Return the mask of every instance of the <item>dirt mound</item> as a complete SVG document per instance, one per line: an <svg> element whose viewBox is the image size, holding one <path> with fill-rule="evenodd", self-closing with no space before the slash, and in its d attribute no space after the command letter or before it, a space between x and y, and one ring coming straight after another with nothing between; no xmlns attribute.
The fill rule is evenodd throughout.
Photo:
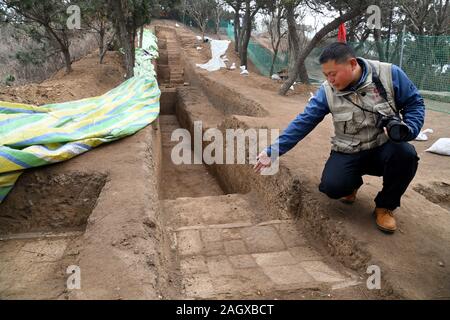
<svg viewBox="0 0 450 320"><path fill-rule="evenodd" d="M0 100L5 101L39 105L64 102L74 100L101 95L122 82L124 73L121 56L119 52L108 52L105 57L103 64L99 64L98 53L95 51L84 58L73 63L73 72L66 74L64 69L60 70L49 79L39 84L32 84L15 87L0 87Z"/></svg>

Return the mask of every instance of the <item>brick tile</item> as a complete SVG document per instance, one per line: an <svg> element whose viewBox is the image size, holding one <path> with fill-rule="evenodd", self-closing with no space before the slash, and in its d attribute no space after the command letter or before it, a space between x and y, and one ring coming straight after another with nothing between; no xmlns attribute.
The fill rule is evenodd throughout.
<svg viewBox="0 0 450 320"><path fill-rule="evenodd" d="M189 277L184 278L183 281L184 290L185 294L189 297L196 298L208 298L212 297L215 293L212 282L211 276L208 274L196 274Z"/></svg>
<svg viewBox="0 0 450 320"><path fill-rule="evenodd" d="M226 241L224 242L225 250L226 254L230 256L233 255L247 254L247 250L244 241L240 240L229 240L231 241Z"/></svg>
<svg viewBox="0 0 450 320"><path fill-rule="evenodd" d="M185 230L177 232L177 241L178 249L181 255L189 255L200 254L202 250L202 244L199 231L197 230Z"/></svg>
<svg viewBox="0 0 450 320"><path fill-rule="evenodd" d="M301 266L297 264L298 265L278 266L264 267L262 268L264 272L275 284L280 285L299 285L309 283L315 281L313 277L308 274Z"/></svg>
<svg viewBox="0 0 450 320"><path fill-rule="evenodd" d="M224 255L225 253L224 245L222 241L217 241L215 242L204 242L203 245L203 251L204 255L209 256L213 256Z"/></svg>
<svg viewBox="0 0 450 320"><path fill-rule="evenodd" d="M252 256L247 254L243 254L245 255L241 255L229 256L229 261L230 261L234 268L240 269L245 268L250 268L257 267L257 265Z"/></svg>
<svg viewBox="0 0 450 320"><path fill-rule="evenodd" d="M201 230L201 236L203 241L206 242L211 242L220 241L222 240L222 236L220 230L214 229L203 229L205 230Z"/></svg>
<svg viewBox="0 0 450 320"><path fill-rule="evenodd" d="M280 252L262 253L256 254L252 254L252 256L255 260L258 265L263 266L276 266L289 265L296 264L297 262L288 251L282 251Z"/></svg>
<svg viewBox="0 0 450 320"><path fill-rule="evenodd" d="M207 257L207 265L210 273L212 277L230 275L234 275L235 273L233 268L231 264L226 256L215 256L213 257Z"/></svg>
<svg viewBox="0 0 450 320"><path fill-rule="evenodd" d="M298 246L305 245L305 240L301 233L297 229L294 224L285 223L281 223L278 227L278 231L281 237L285 244L289 247L293 247Z"/></svg>
<svg viewBox="0 0 450 320"><path fill-rule="evenodd" d="M337 272L332 269L323 262L321 261L307 261L299 263L316 281L323 282L336 282L345 280L345 278Z"/></svg>
<svg viewBox="0 0 450 320"><path fill-rule="evenodd" d="M250 253L255 253L281 251L286 249L284 244L275 229L271 226L257 226L253 227L242 228L240 231Z"/></svg>
<svg viewBox="0 0 450 320"><path fill-rule="evenodd" d="M187 257L182 259L180 263L180 267L183 274L209 273L208 272L208 268L206 264L205 258L202 256L190 256L192 257Z"/></svg>
<svg viewBox="0 0 450 320"><path fill-rule="evenodd" d="M306 246L300 246L296 247L293 247L288 249L288 250L295 259L299 262L305 261L309 261L313 260L314 261L321 260L321 255L313 249Z"/></svg>

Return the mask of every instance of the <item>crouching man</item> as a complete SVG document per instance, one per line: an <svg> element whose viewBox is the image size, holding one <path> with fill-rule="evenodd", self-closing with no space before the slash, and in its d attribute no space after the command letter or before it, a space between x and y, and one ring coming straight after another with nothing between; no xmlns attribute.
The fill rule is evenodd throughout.
<svg viewBox="0 0 450 320"><path fill-rule="evenodd" d="M258 172L272 163L275 154L284 155L315 128L329 112L332 116L336 135L332 139L332 150L323 172L319 190L333 199L338 199L351 204L356 200L357 191L363 184L362 175L383 176L383 187L376 197L374 214L378 228L384 232L393 233L398 228L392 211L399 207L402 197L416 173L419 159L414 147L407 142L415 139L423 126L425 110L423 100L414 84L400 68L391 64L357 58L351 47L343 43L334 43L325 48L319 59L323 73L327 79L309 102L304 111L293 120L273 145L269 147L259 155L255 169Z"/></svg>

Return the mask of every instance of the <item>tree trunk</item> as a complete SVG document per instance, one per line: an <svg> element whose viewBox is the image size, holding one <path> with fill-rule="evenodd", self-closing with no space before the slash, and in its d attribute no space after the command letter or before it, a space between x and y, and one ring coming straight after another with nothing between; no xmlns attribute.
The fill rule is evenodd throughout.
<svg viewBox="0 0 450 320"><path fill-rule="evenodd" d="M250 36L246 29L248 28L244 27L245 28L242 32L241 35L239 53L240 61L240 65L242 66L246 66L247 68L248 45L250 38Z"/></svg>
<svg viewBox="0 0 450 320"><path fill-rule="evenodd" d="M66 73L69 73L73 71L73 70L71 66L71 58L69 50L69 48L63 48L62 51L64 58L65 63Z"/></svg>
<svg viewBox="0 0 450 320"><path fill-rule="evenodd" d="M378 54L379 61L385 61L385 58L383 44L382 45L380 30L378 29L374 29L373 33Z"/></svg>
<svg viewBox="0 0 450 320"><path fill-rule="evenodd" d="M271 77L274 73L274 66L278 55L279 47L281 40L280 38L279 38L276 45L274 49L273 59L272 60L270 71L269 77Z"/></svg>
<svg viewBox="0 0 450 320"><path fill-rule="evenodd" d="M255 9L255 11L251 12L250 3L250 1L247 1L246 8L245 16L244 17L243 30L240 31L241 38L240 41L240 45L239 43L240 48L239 52L241 62L241 66L246 66L247 68L248 60L248 47L251 37L252 25L252 21L254 17L259 10L259 8Z"/></svg>
<svg viewBox="0 0 450 320"><path fill-rule="evenodd" d="M58 44L61 51L63 55L66 69L66 73L70 73L73 69L72 70L71 63L72 63L69 48L70 43L67 38L65 33L63 33L62 38L59 37L52 28L48 25L44 25L44 27L48 35L54 39Z"/></svg>
<svg viewBox="0 0 450 320"><path fill-rule="evenodd" d="M390 58L390 44L392 29L393 8L393 4L391 0L390 7L390 14L389 23L387 40L386 51L386 61L388 62Z"/></svg>
<svg viewBox="0 0 450 320"><path fill-rule="evenodd" d="M133 75L134 75L135 57L136 40L137 32L136 26L133 24L132 30L128 30L128 32L132 34L130 46L131 50L132 65L133 71Z"/></svg>
<svg viewBox="0 0 450 320"><path fill-rule="evenodd" d="M335 19L331 22L318 31L310 42L301 53L296 61L293 74L290 74L288 79L282 86L279 91L279 95L285 95L289 89L297 79L299 74L300 68L305 61L307 57L310 53L323 38L329 33L334 30L338 28L340 24L352 19L359 15L361 12L367 8L368 4L364 4L362 7L356 8L339 17Z"/></svg>
<svg viewBox="0 0 450 320"><path fill-rule="evenodd" d="M297 76L294 80L295 82L299 76L301 81L301 82L307 84L309 83L309 77L304 62L300 64L300 68L297 67L294 61L297 61L300 53L300 41L298 35L296 26L295 13L295 7L291 5L286 6L286 15L288 26L289 39L290 53L290 60L288 73L290 77L291 74L297 74Z"/></svg>
<svg viewBox="0 0 450 320"><path fill-rule="evenodd" d="M125 16L122 9L122 5L121 0L112 0L110 2L116 19L116 28L120 43L123 48L124 52L124 58L126 73L126 79L133 77L134 73L134 63L133 52L131 44L132 39L132 35L128 32L127 27Z"/></svg>
<svg viewBox="0 0 450 320"><path fill-rule="evenodd" d="M103 63L103 59L105 52L104 38L105 36L105 31L103 28L98 32L99 36L99 63L101 64Z"/></svg>
<svg viewBox="0 0 450 320"><path fill-rule="evenodd" d="M111 37L109 41L103 47L103 51L101 51L100 56L100 64L104 63L103 62L103 60L110 46L113 42L115 37L115 32Z"/></svg>
<svg viewBox="0 0 450 320"><path fill-rule="evenodd" d="M143 44L143 40L144 26L141 26L140 28L139 43L139 47L142 48Z"/></svg>
<svg viewBox="0 0 450 320"><path fill-rule="evenodd" d="M235 52L238 53L239 53L239 49L240 31L240 21L239 10L237 10L235 9L234 28L235 46Z"/></svg>
<svg viewBox="0 0 450 320"><path fill-rule="evenodd" d="M215 34L217 35L219 34L220 24L220 16L217 16L215 26Z"/></svg>
<svg viewBox="0 0 450 320"><path fill-rule="evenodd" d="M202 34L202 41L203 41L205 40L206 26L202 24L199 24L200 29Z"/></svg>
<svg viewBox="0 0 450 320"><path fill-rule="evenodd" d="M286 16L288 27L288 35L290 60L288 74L291 75L294 71L295 66L295 62L298 58L299 54L299 40L297 32L295 16L295 8L291 5L286 5Z"/></svg>
<svg viewBox="0 0 450 320"><path fill-rule="evenodd" d="M301 83L306 84L310 84L309 77L306 67L305 62L304 60L301 64L298 73L299 71L299 76Z"/></svg>

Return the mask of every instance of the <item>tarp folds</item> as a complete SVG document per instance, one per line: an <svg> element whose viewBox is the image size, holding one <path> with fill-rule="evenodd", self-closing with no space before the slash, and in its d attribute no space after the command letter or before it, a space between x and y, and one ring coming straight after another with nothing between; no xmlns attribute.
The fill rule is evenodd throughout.
<svg viewBox="0 0 450 320"><path fill-rule="evenodd" d="M221 69L219 68L226 68L226 65L221 56L225 55L226 52L229 46L230 42L229 40L212 40L211 42L210 40L211 47L212 59L205 64L197 64L197 67L199 67L209 71L216 71Z"/></svg>
<svg viewBox="0 0 450 320"><path fill-rule="evenodd" d="M0 204L6 196L24 169L47 165L67 160L86 152L104 143L111 142L133 134L150 124L158 117L160 108L160 91L152 70L146 62L137 66L137 75L101 96L70 102L44 105L40 107L16 103L0 102ZM157 46L148 46L144 49L152 56L156 55ZM149 37L149 33L144 33L144 37ZM154 41L149 42L155 45Z"/></svg>

